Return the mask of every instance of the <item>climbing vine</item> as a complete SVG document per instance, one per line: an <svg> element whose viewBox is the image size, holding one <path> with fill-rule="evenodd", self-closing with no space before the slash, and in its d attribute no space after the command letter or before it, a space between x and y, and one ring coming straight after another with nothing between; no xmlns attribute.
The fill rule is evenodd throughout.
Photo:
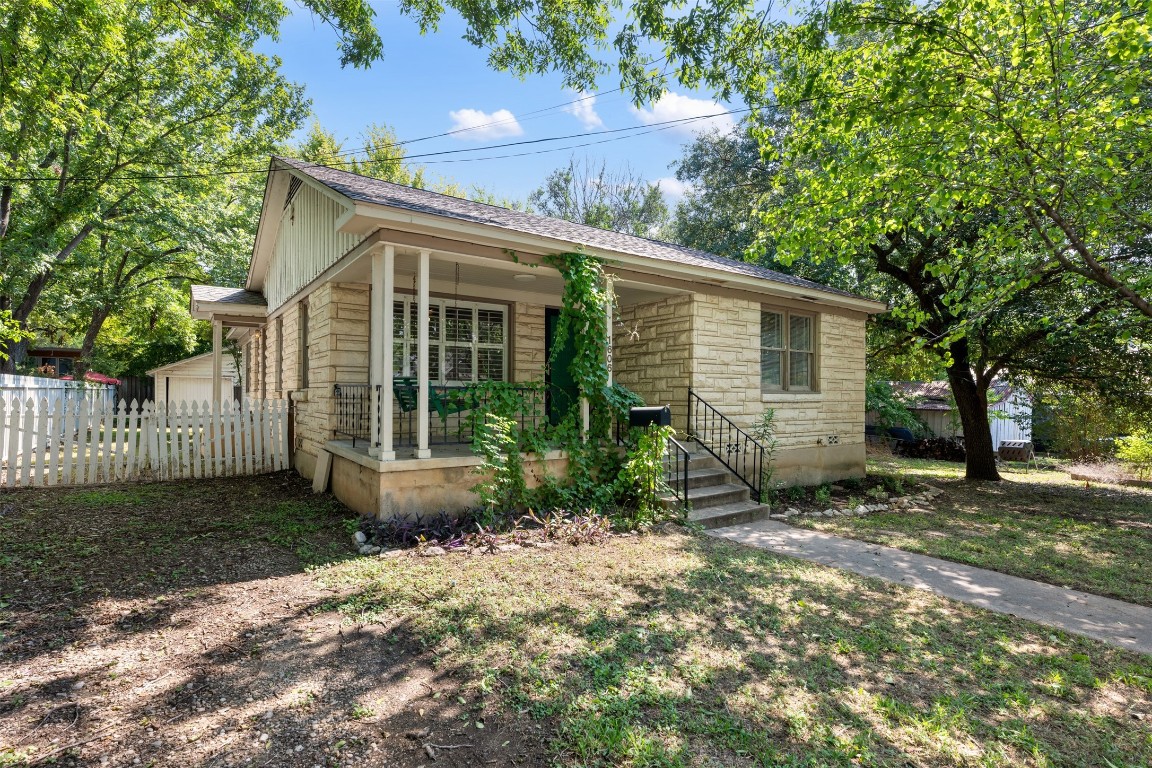
<svg viewBox="0 0 1152 768"><path fill-rule="evenodd" d="M498 418L496 430L485 428L474 431L474 451L486 459L480 470L493 478L477 486L484 504L493 513L501 504L509 512L516 507L612 510L637 502L637 474L642 472L647 479L653 471L652 445L645 444L645 457L637 459L635 443L626 458L611 445L613 420L627 418L628 409L644 403L638 395L620 384L609 385L607 327L614 308L614 297L599 260L584 253L565 253L545 257L543 262L557 269L565 281L562 304L553 338L553 351L547 365L558 365L561 352L570 340L573 357L568 370L580 394L590 405L589 429L584 433L579 403L572 403L561 422L514 437L507 422L525 409L540 407L544 401L527 395L546 391L543 384L482 383L476 386L479 415L486 423L490 414ZM540 454L549 447L563 450L569 458L566 480L545 475L536 489L526 489L522 464L509 456L514 447ZM642 517L649 519L656 513L651 493L638 495L646 504ZM635 509L625 516L631 525L636 523Z"/></svg>

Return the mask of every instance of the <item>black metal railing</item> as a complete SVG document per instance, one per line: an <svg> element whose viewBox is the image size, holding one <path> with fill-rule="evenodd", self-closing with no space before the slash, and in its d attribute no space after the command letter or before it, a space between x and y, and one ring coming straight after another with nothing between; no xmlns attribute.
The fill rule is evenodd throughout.
<svg viewBox="0 0 1152 768"><path fill-rule="evenodd" d="M507 411L507 398L511 396L522 401L513 415L519 435L527 435L548 425L547 390L534 386L505 387L499 393L468 385L430 385L429 434L431 444L450 445L468 445L488 414L494 411ZM336 420L335 436L351 438L354 446L360 441L368 442L372 439L370 425L370 394L374 388L378 408L382 408L382 387L359 384L337 384L333 386ZM418 442L418 393L414 382L398 379L393 384L393 444L397 447L415 447ZM503 397L504 403L498 405L491 401Z"/></svg>
<svg viewBox="0 0 1152 768"><path fill-rule="evenodd" d="M660 492L666 490L672 494L682 508L687 509L689 504L688 493L689 484L688 479L690 456L688 449L680 442L674 438L670 438L662 460L663 471L662 478L652 478L650 488ZM616 418L615 423L615 442L626 449L635 445L631 435L632 429L622 419Z"/></svg>
<svg viewBox="0 0 1152 768"><path fill-rule="evenodd" d="M370 386L366 384L336 384L333 388L333 398L335 402L336 426L334 434L351 438L354 446L358 440L367 442L371 440L370 419L370 403L369 398Z"/></svg>
<svg viewBox="0 0 1152 768"><path fill-rule="evenodd" d="M689 388L688 393L688 434L750 488L754 499L762 502L765 491L763 480L766 468L767 453L765 447Z"/></svg>

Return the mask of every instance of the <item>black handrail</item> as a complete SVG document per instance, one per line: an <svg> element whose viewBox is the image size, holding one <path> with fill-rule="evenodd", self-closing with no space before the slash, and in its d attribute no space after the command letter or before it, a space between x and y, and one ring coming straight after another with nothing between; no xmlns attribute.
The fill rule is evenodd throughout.
<svg viewBox="0 0 1152 768"><path fill-rule="evenodd" d="M680 503L682 507L686 512L689 506L688 491L688 477L690 456L687 448L674 438L670 438L664 458L665 476L665 481L675 497Z"/></svg>
<svg viewBox="0 0 1152 768"><path fill-rule="evenodd" d="M688 393L688 432L690 437L696 441L751 489L755 500L762 502L766 490L763 486L764 471L766 467L766 448L705 400L689 388Z"/></svg>

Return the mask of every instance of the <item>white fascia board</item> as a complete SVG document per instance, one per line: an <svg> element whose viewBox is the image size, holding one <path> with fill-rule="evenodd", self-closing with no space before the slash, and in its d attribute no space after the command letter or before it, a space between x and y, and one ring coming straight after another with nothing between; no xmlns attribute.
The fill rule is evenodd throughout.
<svg viewBox="0 0 1152 768"><path fill-rule="evenodd" d="M592 248L564 240L528 234L496 226L470 223L459 219L358 202L353 211L340 219L340 231L362 233L383 226L441 236L448 232L454 240L463 235L473 238L480 244L490 244L502 247L522 247L526 252L544 255L579 249L612 264L667 277L688 279L713 287L736 288L761 294L791 298L849 309L870 314L882 313L889 309L884 303L862 298L841 295L723 270L662 260L600 248Z"/></svg>
<svg viewBox="0 0 1152 768"><path fill-rule="evenodd" d="M190 312L193 319L204 320L212 320L214 315L259 319L267 317L267 306L221 302L200 301L192 301Z"/></svg>

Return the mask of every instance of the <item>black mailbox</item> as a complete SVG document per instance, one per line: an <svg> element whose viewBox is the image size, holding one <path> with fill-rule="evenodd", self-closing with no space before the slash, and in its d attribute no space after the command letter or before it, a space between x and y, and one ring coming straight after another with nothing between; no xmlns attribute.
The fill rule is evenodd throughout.
<svg viewBox="0 0 1152 768"><path fill-rule="evenodd" d="M671 414L670 407L666 405L651 407L634 407L629 409L629 427L666 426L671 426Z"/></svg>

